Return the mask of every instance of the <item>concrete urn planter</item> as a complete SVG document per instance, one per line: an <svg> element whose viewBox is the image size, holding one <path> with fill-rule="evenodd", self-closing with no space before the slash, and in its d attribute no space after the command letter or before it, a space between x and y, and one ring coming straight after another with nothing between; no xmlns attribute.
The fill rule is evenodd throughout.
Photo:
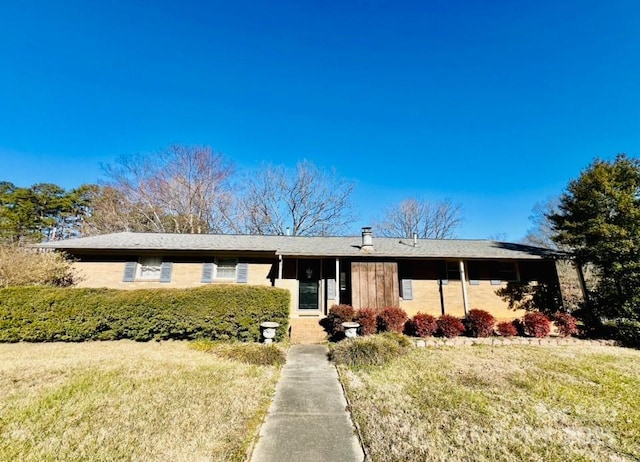
<svg viewBox="0 0 640 462"><path fill-rule="evenodd" d="M343 321L342 326L344 328L345 336L348 338L355 338L357 335L357 330L360 326L360 323L356 322L344 322Z"/></svg>
<svg viewBox="0 0 640 462"><path fill-rule="evenodd" d="M267 322L269 321L261 323L261 333L263 338L263 342L266 344L272 343L274 338L275 338L276 332L277 327L279 327L279 323L275 322Z"/></svg>

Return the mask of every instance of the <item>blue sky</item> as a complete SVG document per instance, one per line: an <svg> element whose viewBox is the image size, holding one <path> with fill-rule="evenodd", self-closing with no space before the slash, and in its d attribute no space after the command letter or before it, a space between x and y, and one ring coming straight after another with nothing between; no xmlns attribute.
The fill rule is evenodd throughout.
<svg viewBox="0 0 640 462"><path fill-rule="evenodd" d="M640 2L633 0L501 1L245 1L223 2L113 1L1 2L0 7L0 178L24 187L39 182L52 182L68 188L100 179L100 163L110 163L119 155L158 150L172 143L209 145L227 155L241 171L262 162L291 165L306 158L357 182L356 201L360 214L354 233L388 204L413 195L433 201L449 198L463 205L465 220L457 236L478 239L500 234L510 240L519 240L530 226L528 217L534 204L558 193L596 157L611 158L618 152L640 155Z"/></svg>

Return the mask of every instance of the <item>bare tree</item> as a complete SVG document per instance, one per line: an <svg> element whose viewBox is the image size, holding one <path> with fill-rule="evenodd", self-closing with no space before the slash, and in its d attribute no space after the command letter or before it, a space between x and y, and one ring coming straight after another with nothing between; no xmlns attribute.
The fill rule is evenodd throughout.
<svg viewBox="0 0 640 462"><path fill-rule="evenodd" d="M294 171L281 166L265 166L250 176L246 182L246 190L239 206L245 232L255 234L284 235L289 227L292 235L328 235L342 232L353 219L351 208L351 195L354 188L354 184L337 176L334 170L326 171L308 161L301 161L297 165Z"/></svg>
<svg viewBox="0 0 640 462"><path fill-rule="evenodd" d="M431 202L414 198L408 198L386 209L382 218L375 223L375 227L379 235L387 237L410 238L416 232L419 238L436 239L455 238L455 232L462 222L462 205L452 203L449 198L439 202Z"/></svg>
<svg viewBox="0 0 640 462"><path fill-rule="evenodd" d="M556 212L559 204L559 197L551 197L542 202L536 203L533 208L529 219L533 225L522 240L523 243L536 246L554 249L559 249L558 244L553 239L553 230L552 225L548 217Z"/></svg>
<svg viewBox="0 0 640 462"><path fill-rule="evenodd" d="M185 233L223 232L229 227L222 209L230 200L231 191L228 182L232 169L224 156L208 147L197 146L193 147L174 145L154 154L120 157L115 165L106 166L104 170L108 180L97 199L90 225L95 232L107 232L121 230Z"/></svg>

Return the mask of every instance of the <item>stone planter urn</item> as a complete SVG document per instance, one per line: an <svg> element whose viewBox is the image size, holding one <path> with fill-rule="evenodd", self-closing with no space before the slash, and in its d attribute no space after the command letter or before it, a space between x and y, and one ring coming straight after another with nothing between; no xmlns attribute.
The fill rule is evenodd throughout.
<svg viewBox="0 0 640 462"><path fill-rule="evenodd" d="M360 326L360 323L356 322L344 322L343 321L342 326L344 328L345 336L348 338L355 338L357 335L357 330Z"/></svg>
<svg viewBox="0 0 640 462"><path fill-rule="evenodd" d="M277 327L279 327L279 323L275 322L270 322L266 321L266 322L261 323L261 333L263 338L263 342L266 344L272 343L274 338L275 338L276 332Z"/></svg>

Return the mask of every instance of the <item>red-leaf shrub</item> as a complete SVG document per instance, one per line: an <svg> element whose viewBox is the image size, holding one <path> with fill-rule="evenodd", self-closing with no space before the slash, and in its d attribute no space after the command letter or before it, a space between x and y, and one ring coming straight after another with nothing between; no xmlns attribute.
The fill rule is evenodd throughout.
<svg viewBox="0 0 640 462"><path fill-rule="evenodd" d="M489 337L493 335L494 326L496 321L493 315L486 311L478 309L473 309L469 311L467 319L467 329L470 334L475 337Z"/></svg>
<svg viewBox="0 0 640 462"><path fill-rule="evenodd" d="M507 337L509 337L516 336L518 332L516 327L513 322L504 321L506 322L502 322L498 323L496 327L498 332L500 336Z"/></svg>
<svg viewBox="0 0 640 462"><path fill-rule="evenodd" d="M453 338L458 336L463 333L465 329L464 325L460 319L454 316L445 314L440 317L437 321L438 329L439 333L448 338Z"/></svg>
<svg viewBox="0 0 640 462"><path fill-rule="evenodd" d="M421 337L427 337L431 336L436 332L437 328L437 321L435 317L429 314L417 313L412 319L407 322L408 332L411 335Z"/></svg>
<svg viewBox="0 0 640 462"><path fill-rule="evenodd" d="M360 308L356 313L355 320L360 323L360 332L364 335L371 335L377 333L377 310L373 308Z"/></svg>
<svg viewBox="0 0 640 462"><path fill-rule="evenodd" d="M553 320L558 331L561 336L565 336L575 335L579 333L577 325L577 319L571 315L567 313L561 312L556 312L553 316Z"/></svg>
<svg viewBox="0 0 640 462"><path fill-rule="evenodd" d="M330 335L335 336L338 332L343 332L342 323L345 322L350 322L354 320L356 312L354 308L351 305L341 304L339 305L333 305L328 312L326 323Z"/></svg>
<svg viewBox="0 0 640 462"><path fill-rule="evenodd" d="M404 327L408 317L405 311L398 307L386 307L379 314L379 323L382 331L388 331L400 333L403 333Z"/></svg>
<svg viewBox="0 0 640 462"><path fill-rule="evenodd" d="M550 331L551 327L550 321L547 316L540 312L530 312L524 315L523 321L525 334L531 336L538 338L542 338L548 335Z"/></svg>

